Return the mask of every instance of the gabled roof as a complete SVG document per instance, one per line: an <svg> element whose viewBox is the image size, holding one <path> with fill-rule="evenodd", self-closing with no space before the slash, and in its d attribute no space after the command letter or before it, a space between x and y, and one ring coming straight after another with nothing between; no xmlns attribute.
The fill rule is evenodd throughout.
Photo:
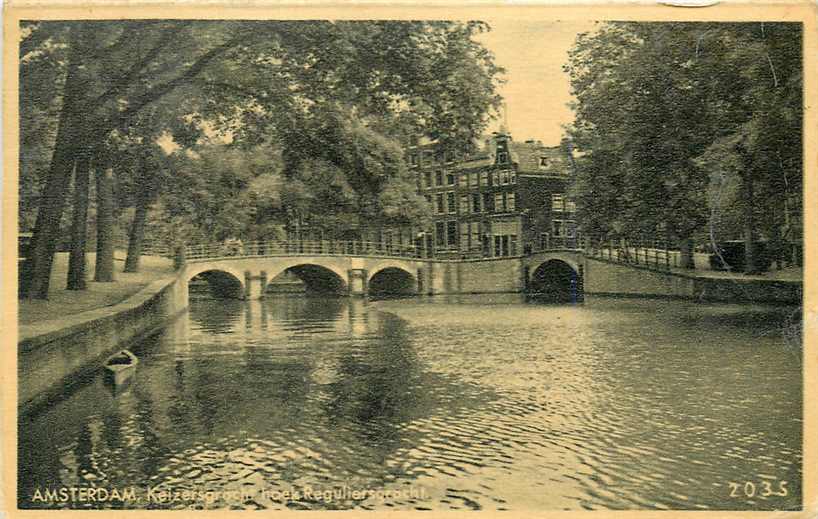
<svg viewBox="0 0 818 519"><path fill-rule="evenodd" d="M547 147L542 145L539 141L518 142L510 139L507 140L511 162L517 165L517 174L555 177L570 177L573 172L573 166L564 148L560 146ZM495 152L496 136L487 140L483 148L464 157L447 166L457 170L473 169L494 166L496 157ZM411 148L418 151L430 152L434 150L434 146L429 143ZM544 160L544 165L540 164Z"/></svg>
<svg viewBox="0 0 818 519"><path fill-rule="evenodd" d="M564 149L560 146L546 147L534 142L517 142L511 141L509 145L512 161L518 165L518 174L550 176L570 176L572 172L572 165ZM540 164L544 161L545 165Z"/></svg>

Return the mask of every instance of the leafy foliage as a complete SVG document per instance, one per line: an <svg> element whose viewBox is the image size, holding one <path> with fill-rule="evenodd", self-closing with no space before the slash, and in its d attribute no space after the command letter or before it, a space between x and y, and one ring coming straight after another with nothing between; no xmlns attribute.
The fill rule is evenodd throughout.
<svg viewBox="0 0 818 519"><path fill-rule="evenodd" d="M768 234L783 222L785 199L795 200L801 184L801 78L800 29L796 24L722 23L640 23L618 22L603 24L596 32L579 35L566 66L576 98L576 118L571 134L581 154L579 179L575 187L582 228L590 236L664 235L682 240L695 236L717 215L722 232L736 234L741 218L734 214L735 209L757 202L741 198L736 182L756 182L759 204L755 209L774 216L763 223Z"/></svg>

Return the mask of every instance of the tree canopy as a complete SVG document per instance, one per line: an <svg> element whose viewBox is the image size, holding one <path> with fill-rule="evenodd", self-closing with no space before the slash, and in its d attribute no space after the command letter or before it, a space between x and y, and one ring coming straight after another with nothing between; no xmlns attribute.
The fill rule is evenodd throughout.
<svg viewBox="0 0 818 519"><path fill-rule="evenodd" d="M22 221L29 222L33 199L38 207L29 270L33 297L45 297L54 246L76 157L86 153L99 154L115 136L146 145L170 135L177 146L192 148L210 131L235 146L247 149L273 141L280 151L283 177L290 183L308 183L321 175L330 175L364 215L387 220L423 217L423 202L410 195L399 146L405 137L427 135L444 148L479 137L500 100L495 91L502 72L490 53L473 38L489 27L481 22L421 21L258 21L128 20L120 21L24 21L20 49L21 106L23 142L21 175Z"/></svg>
<svg viewBox="0 0 818 519"><path fill-rule="evenodd" d="M580 174L575 190L582 229L591 237L648 235L687 241L718 223L718 232L731 233L725 224L744 225L744 233L755 234L753 211L771 215L762 226L768 235L799 209L785 202L801 189L801 28L793 23L655 23L611 22L578 37L565 68L570 77L577 115L570 134L580 153ZM736 186L750 187L750 191L737 190ZM745 214L736 218L737 208Z"/></svg>

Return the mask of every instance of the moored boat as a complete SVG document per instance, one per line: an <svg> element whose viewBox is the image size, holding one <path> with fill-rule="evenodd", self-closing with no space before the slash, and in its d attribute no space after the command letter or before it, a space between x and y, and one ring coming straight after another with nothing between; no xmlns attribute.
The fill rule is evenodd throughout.
<svg viewBox="0 0 818 519"><path fill-rule="evenodd" d="M135 373L139 360L133 353L127 350L123 350L111 356L106 360L104 365L107 377L115 386L119 386L129 382Z"/></svg>

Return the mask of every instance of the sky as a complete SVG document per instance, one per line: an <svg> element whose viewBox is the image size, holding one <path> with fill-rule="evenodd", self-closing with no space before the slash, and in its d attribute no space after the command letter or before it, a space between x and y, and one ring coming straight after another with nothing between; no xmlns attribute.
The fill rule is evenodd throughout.
<svg viewBox="0 0 818 519"><path fill-rule="evenodd" d="M506 69L506 84L501 86L500 92L506 100L507 128L516 142L531 139L540 140L547 146L558 145L564 133L562 125L571 123L574 115L567 105L571 99L567 74L561 69L567 60L567 53L579 33L593 30L595 23L582 21L546 22L539 20L487 19L493 30L480 36L478 40L495 54L496 64ZM496 131L503 121L499 120L490 124L489 131Z"/></svg>
<svg viewBox="0 0 818 519"><path fill-rule="evenodd" d="M572 123L573 114L567 105L571 99L567 74L561 69L567 60L567 53L579 33L593 30L595 25L590 21L574 21L557 22L503 18L494 20L485 19L493 29L479 36L478 40L494 53L496 64L506 69L506 83L500 87L500 92L506 101L506 126L515 141L524 141L529 139L540 140L547 146L557 146L564 135L563 125ZM502 116L488 127L489 132L498 130L502 123ZM166 137L160 144L167 151L176 146Z"/></svg>

